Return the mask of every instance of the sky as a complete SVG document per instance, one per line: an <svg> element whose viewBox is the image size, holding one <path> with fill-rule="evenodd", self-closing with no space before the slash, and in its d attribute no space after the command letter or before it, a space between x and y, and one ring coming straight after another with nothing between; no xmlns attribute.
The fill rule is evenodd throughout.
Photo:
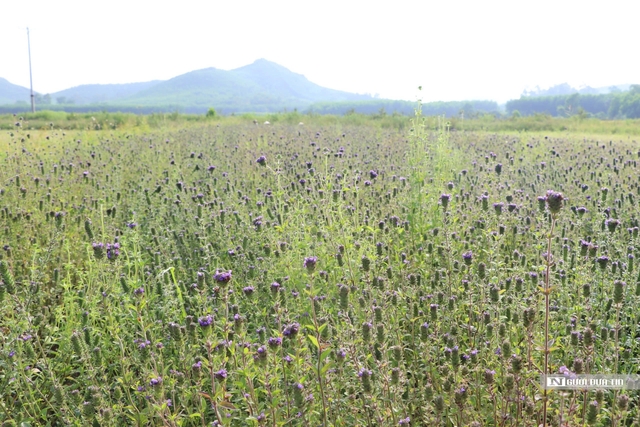
<svg viewBox="0 0 640 427"><path fill-rule="evenodd" d="M2 0L0 22L0 77L29 88L29 62L27 44L27 26L30 32L34 91L47 94L82 84L125 83L168 79L190 71L211 67L230 70L264 57L308 78L312 82L329 88L358 93L376 94L382 98L431 101L486 99L501 102L518 97L526 89L568 83L575 87L585 85L597 87L640 82L640 60L637 27L640 5L638 0L591 2L567 0L509 1L487 0L400 0L377 2L354 0L291 1L273 0L223 0L164 2L141 0L20 0Z"/></svg>

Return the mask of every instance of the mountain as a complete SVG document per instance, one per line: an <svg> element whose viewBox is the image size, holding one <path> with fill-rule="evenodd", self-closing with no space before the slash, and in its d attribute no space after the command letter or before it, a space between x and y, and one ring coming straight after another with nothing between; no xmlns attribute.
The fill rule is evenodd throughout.
<svg viewBox="0 0 640 427"><path fill-rule="evenodd" d="M23 102L30 105L30 90L27 88L13 84L3 78L0 78L0 105L9 104L14 104L17 102Z"/></svg>
<svg viewBox="0 0 640 427"><path fill-rule="evenodd" d="M263 59L259 59L253 63L230 71L232 73L253 82L260 87L263 91L277 94L284 99L298 100L310 103L330 100L335 102L344 101L371 100L371 96L353 94L346 92L325 88L311 82L301 74L294 73L279 64Z"/></svg>
<svg viewBox="0 0 640 427"><path fill-rule="evenodd" d="M36 104L45 108L62 109L77 111L93 109L101 109L144 112L177 111L189 113L204 113L211 107L224 114L240 112L274 112L286 109L305 109L318 102L347 102L370 101L375 99L367 95L361 95L325 88L309 81L305 76L295 73L280 65L264 59L259 59L253 63L230 71L208 68L189 72L165 81L153 81L141 83L93 85L84 85L78 86L36 98ZM13 104L19 99L29 102L29 90L11 84L0 78L0 104Z"/></svg>
<svg viewBox="0 0 640 427"><path fill-rule="evenodd" d="M252 64L229 71L210 68L190 72L159 83L148 89L122 100L121 104L140 106L162 105L189 112L202 112L211 107L223 113L236 112L255 112L278 111L284 109L305 108L315 102L323 101L328 102L371 100L370 96L353 94L325 88L311 82L302 75L294 73L282 66L264 59L259 59Z"/></svg>
<svg viewBox="0 0 640 427"><path fill-rule="evenodd" d="M73 104L80 105L106 103L123 99L154 86L160 82L156 80L147 82L122 84L94 84L82 85L67 89L51 94L51 98L59 104Z"/></svg>
<svg viewBox="0 0 640 427"><path fill-rule="evenodd" d="M213 68L207 68L190 72L159 83L151 88L142 91L123 100L121 104L144 106L156 105L171 106L182 109L205 109L211 107L217 108L221 106L230 107L237 104L240 99L250 97L250 95L256 93L259 89L256 85L226 71ZM274 101L268 98L267 102Z"/></svg>

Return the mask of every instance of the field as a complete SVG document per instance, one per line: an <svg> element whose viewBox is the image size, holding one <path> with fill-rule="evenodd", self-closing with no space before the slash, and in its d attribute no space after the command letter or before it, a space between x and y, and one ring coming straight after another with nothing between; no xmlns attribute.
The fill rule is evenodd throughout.
<svg viewBox="0 0 640 427"><path fill-rule="evenodd" d="M640 277L633 261L640 255L638 123L533 119L495 123L489 118L451 123L435 118L308 117L297 114L267 117L272 125L256 124L248 117L197 119L175 115L146 117L104 114L91 118L50 113L33 119L3 116L0 123L15 122L0 134L0 417L1 425L330 426L527 426L640 425L637 390L547 392L540 387L541 373L638 374Z"/></svg>

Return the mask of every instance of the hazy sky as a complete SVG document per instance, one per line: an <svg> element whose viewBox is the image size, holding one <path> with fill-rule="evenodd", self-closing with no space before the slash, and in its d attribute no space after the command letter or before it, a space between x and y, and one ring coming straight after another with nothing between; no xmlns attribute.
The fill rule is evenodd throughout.
<svg viewBox="0 0 640 427"><path fill-rule="evenodd" d="M385 98L415 100L418 96L417 86L423 86L421 97L426 101L474 99L492 99L501 102L519 96L525 88L536 86L546 87L565 82L575 85L604 86L627 83L640 83L640 53L638 26L639 0L592 2L565 0L509 1L487 0L433 1L429 0L357 1L282 1L278 0L240 1L201 1L187 0L164 2L140 0L79 1L61 0L2 0L0 7L0 76L16 84L29 87L26 27L30 27L34 90L45 94L82 84L135 82L170 78L197 69L212 67L228 70L265 58L278 63L320 85L352 92L378 94Z"/></svg>

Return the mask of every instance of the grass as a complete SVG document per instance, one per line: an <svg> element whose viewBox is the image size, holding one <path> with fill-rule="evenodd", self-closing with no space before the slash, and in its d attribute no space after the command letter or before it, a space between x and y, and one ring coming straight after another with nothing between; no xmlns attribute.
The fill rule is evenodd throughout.
<svg viewBox="0 0 640 427"><path fill-rule="evenodd" d="M636 373L638 364L637 309L640 287L634 261L638 254L638 154L631 135L600 137L614 122L578 124L595 132L509 132L499 120L491 130L473 129L478 121L449 122L427 117L306 116L296 113L268 116L245 115L207 120L202 116L67 115L43 112L0 134L0 230L2 250L0 296L0 421L7 425L232 425L486 425L539 426L547 406L547 425L638 425L637 391L579 391L543 393L538 384L541 372ZM543 198L549 189L563 193L562 207L552 213Z"/></svg>

